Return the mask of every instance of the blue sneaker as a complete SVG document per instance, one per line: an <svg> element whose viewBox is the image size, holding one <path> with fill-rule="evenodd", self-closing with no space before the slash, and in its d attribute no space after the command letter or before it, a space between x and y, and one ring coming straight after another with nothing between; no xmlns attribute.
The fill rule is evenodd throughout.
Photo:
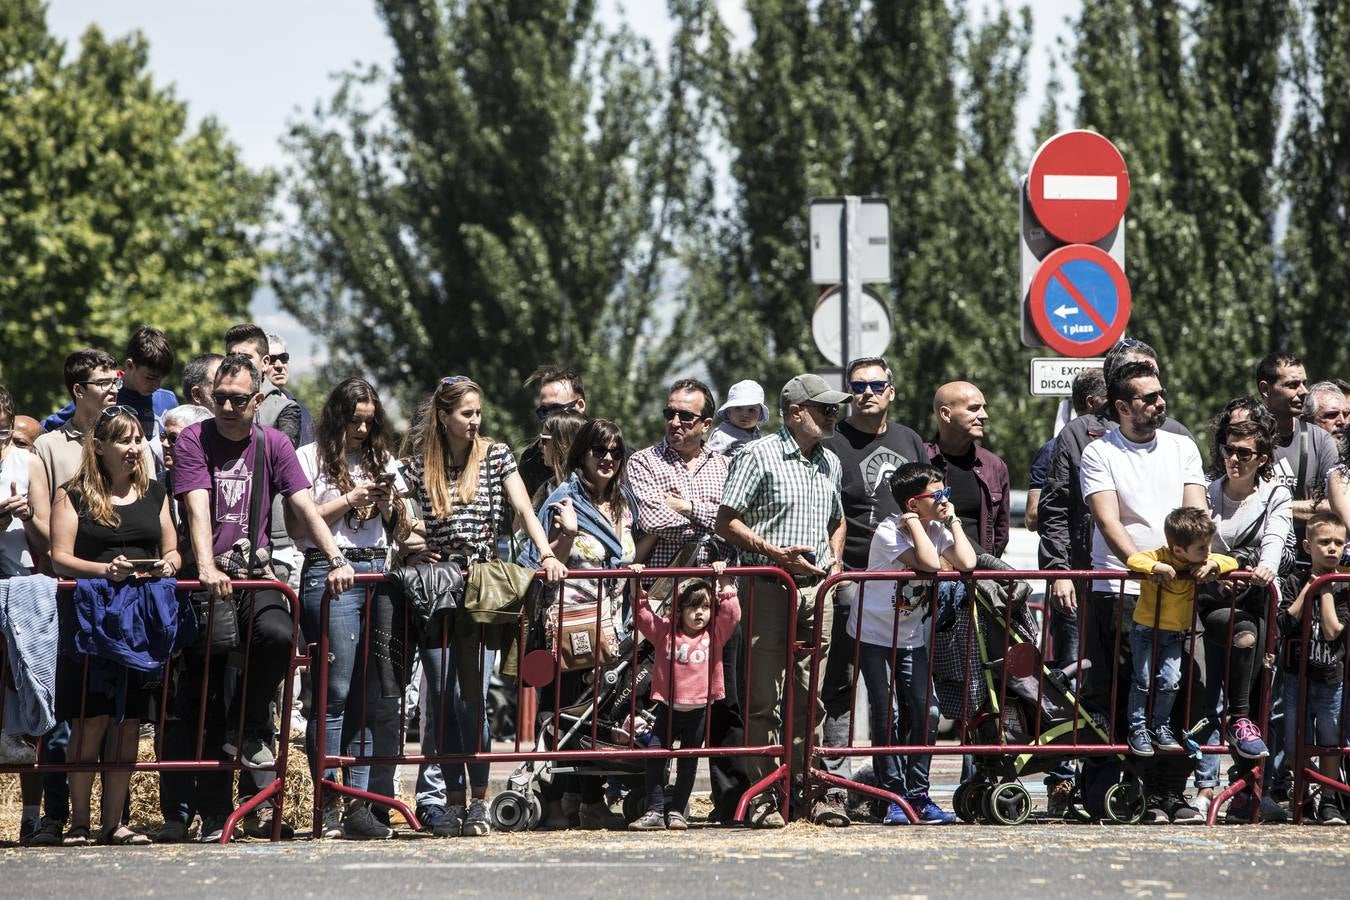
<svg viewBox="0 0 1350 900"><path fill-rule="evenodd" d="M897 803L890 803L881 824L889 826L904 825L910 824L910 821L902 806Z"/></svg>
<svg viewBox="0 0 1350 900"><path fill-rule="evenodd" d="M919 824L928 825L941 825L952 824L957 821L957 817L952 813L942 810L927 794L907 798L919 817Z"/></svg>
<svg viewBox="0 0 1350 900"><path fill-rule="evenodd" d="M1226 735L1227 742L1237 755L1250 759L1259 759L1269 756L1269 750L1261 737L1259 729L1246 717L1240 717L1231 723Z"/></svg>

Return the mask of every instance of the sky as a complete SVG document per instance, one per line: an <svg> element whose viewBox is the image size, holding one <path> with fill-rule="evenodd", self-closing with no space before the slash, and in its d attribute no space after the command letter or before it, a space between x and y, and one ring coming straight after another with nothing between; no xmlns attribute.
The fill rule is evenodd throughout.
<svg viewBox="0 0 1350 900"><path fill-rule="evenodd" d="M94 23L110 38L140 30L150 42L150 68L157 85L171 85L177 97L187 103L193 123L211 115L223 125L249 165L283 170L287 162L280 144L288 122L305 116L334 90L333 75L359 62L387 65L392 50L370 0L49 0L48 27L76 53L80 35ZM1034 46L1029 65L1027 95L1020 110L1026 144L1040 107L1055 42L1070 33L1065 20L1077 16L1082 0L1030 0L1034 24ZM287 340L296 374L308 371L323 354L322 342L277 306L273 293L264 288L254 297L254 320ZM663 0L601 0L601 19L611 24L623 19L659 46L666 44L672 31ZM749 22L741 0L719 0L725 20L739 44L749 40Z"/></svg>

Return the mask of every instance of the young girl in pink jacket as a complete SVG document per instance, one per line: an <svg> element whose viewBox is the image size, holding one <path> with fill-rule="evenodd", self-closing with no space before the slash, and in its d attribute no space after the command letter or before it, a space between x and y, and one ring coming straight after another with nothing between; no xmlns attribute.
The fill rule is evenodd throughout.
<svg viewBox="0 0 1350 900"><path fill-rule="evenodd" d="M684 581L675 604L675 622L657 615L649 608L645 592L639 595L635 613L636 628L656 649L651 689L655 718L648 747L661 748L678 741L682 750L703 747L707 706L725 695L721 650L740 620L741 612L734 581L721 577L726 563L714 563L720 586L703 579ZM672 807L667 817L664 802L666 760L650 759L646 766L647 812L628 827L633 830L687 830L686 810L698 763L697 757L679 757Z"/></svg>

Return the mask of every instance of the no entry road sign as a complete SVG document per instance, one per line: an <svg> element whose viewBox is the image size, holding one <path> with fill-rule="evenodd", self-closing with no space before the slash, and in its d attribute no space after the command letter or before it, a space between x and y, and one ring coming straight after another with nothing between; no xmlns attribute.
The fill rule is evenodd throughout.
<svg viewBox="0 0 1350 900"><path fill-rule="evenodd" d="M1027 187L1028 199L1037 219L1054 236L1067 243L1094 243L1107 235L1120 223L1128 203L1130 187L1128 172L1122 155L1108 139L1096 133L1083 130L1072 130L1055 135L1039 148L1032 160Z"/></svg>
<svg viewBox="0 0 1350 900"><path fill-rule="evenodd" d="M1069 357L1090 357L1107 351L1122 335L1128 322L1131 306L1130 288L1123 272L1111 256L1097 247L1085 244L1073 244L1054 251L1043 260L1032 281L1029 299L1030 312L1037 331L1046 345Z"/></svg>

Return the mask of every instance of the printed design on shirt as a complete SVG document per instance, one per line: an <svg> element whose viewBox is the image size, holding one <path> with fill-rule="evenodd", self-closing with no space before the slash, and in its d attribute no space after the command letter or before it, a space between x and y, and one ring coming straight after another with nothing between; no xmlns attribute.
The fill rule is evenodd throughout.
<svg viewBox="0 0 1350 900"><path fill-rule="evenodd" d="M867 495L873 506L869 511L869 524L874 527L878 524L875 513L875 498L879 490L888 489L888 479L895 470L910 461L890 447L880 446L858 463L863 483L866 487Z"/></svg>
<svg viewBox="0 0 1350 900"><path fill-rule="evenodd" d="M701 665L707 661L710 641L705 633L695 640L688 639L681 636L677 638L674 656L675 663L684 664ZM666 644L664 648L664 660L671 660L671 655L670 645Z"/></svg>
<svg viewBox="0 0 1350 900"><path fill-rule="evenodd" d="M217 471L213 480L215 496L216 519L218 523L235 523L247 527L251 482L251 473L243 457L228 466Z"/></svg>

